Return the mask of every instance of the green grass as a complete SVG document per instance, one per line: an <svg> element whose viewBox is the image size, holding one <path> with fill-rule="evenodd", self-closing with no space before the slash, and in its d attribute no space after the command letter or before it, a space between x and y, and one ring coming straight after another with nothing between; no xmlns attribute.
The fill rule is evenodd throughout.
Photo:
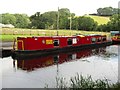
<svg viewBox="0 0 120 90"><path fill-rule="evenodd" d="M26 37L31 35L2 35L1 39L2 37L2 41L9 42L10 41L14 41L14 39L16 39L18 37Z"/></svg>
<svg viewBox="0 0 120 90"><path fill-rule="evenodd" d="M105 24L109 23L107 22L110 21L109 17L97 16L91 15L87 15L85 16L90 17L94 19L94 21L98 22L98 25Z"/></svg>
<svg viewBox="0 0 120 90"><path fill-rule="evenodd" d="M25 37L24 36L26 37L29 36L53 36L57 35L57 30L49 30L35 29L27 29L13 28L3 28L2 31L1 36L2 34L2 41L13 41L14 39L15 38L21 36ZM85 35L92 34L98 34L105 35L109 35L109 33L103 32L88 31L78 30L80 31L76 30L58 30L59 36L67 36L76 35L77 33Z"/></svg>

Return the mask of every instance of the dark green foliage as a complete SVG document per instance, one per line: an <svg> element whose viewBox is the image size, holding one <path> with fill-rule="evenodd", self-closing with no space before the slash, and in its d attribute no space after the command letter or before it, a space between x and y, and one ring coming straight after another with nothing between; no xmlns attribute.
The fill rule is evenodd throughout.
<svg viewBox="0 0 120 90"><path fill-rule="evenodd" d="M30 23L29 17L25 14L14 14L14 15L16 18L16 22L15 27L20 28L28 28L28 26Z"/></svg>
<svg viewBox="0 0 120 90"><path fill-rule="evenodd" d="M42 20L41 21L45 23L45 29L55 29L56 28L57 18L57 12L55 11L49 11L51 12L47 12L43 13L41 18Z"/></svg>
<svg viewBox="0 0 120 90"><path fill-rule="evenodd" d="M116 30L120 31L120 24L119 26L120 22L120 14L114 14L116 15L112 15L110 18L110 20L107 24L101 25L97 27L97 31L101 31L108 32L115 30Z"/></svg>
<svg viewBox="0 0 120 90"><path fill-rule="evenodd" d="M72 29L74 30L78 30L78 18L76 17L72 19Z"/></svg>
<svg viewBox="0 0 120 90"><path fill-rule="evenodd" d="M100 25L97 27L97 31L105 32L109 31L108 27L109 28L106 24L102 24L104 25Z"/></svg>
<svg viewBox="0 0 120 90"><path fill-rule="evenodd" d="M69 9L65 8L61 8L63 9L59 9L59 21L57 17L58 17L58 11L52 11L46 12L42 14L37 15L38 13L36 13L30 17L31 23L32 28L47 29L57 29L57 19L59 23L59 29L69 29L70 27L70 21L69 23L70 19L69 21L70 14L71 14L71 18L72 18L76 15L74 14L75 13L70 13Z"/></svg>
<svg viewBox="0 0 120 90"><path fill-rule="evenodd" d="M71 19L73 14L69 12L71 11L70 10L66 8L63 8L59 10L59 28L62 29L69 29L70 27L70 17Z"/></svg>
<svg viewBox="0 0 120 90"><path fill-rule="evenodd" d="M5 24L10 24L15 25L16 23L16 18L13 14L5 13L6 14L2 14L2 23Z"/></svg>
<svg viewBox="0 0 120 90"><path fill-rule="evenodd" d="M35 28L40 29L38 28L43 29L45 28L44 18L42 18L42 14L41 16L40 12L36 12L35 14L30 17L31 24L31 28Z"/></svg>
<svg viewBox="0 0 120 90"><path fill-rule="evenodd" d="M97 14L101 16L111 16L115 14L119 14L118 13L120 9L116 8L108 7L103 7L105 8L101 8L97 9Z"/></svg>
<svg viewBox="0 0 120 90"><path fill-rule="evenodd" d="M18 28L28 28L29 22L30 24L29 17L25 14L14 14L4 13L6 14L2 14L2 23L5 24L11 24Z"/></svg>
<svg viewBox="0 0 120 90"><path fill-rule="evenodd" d="M120 22L120 14L116 14L110 17L110 22L107 23L109 24L107 24L109 28L110 32L112 30L116 30L120 31L120 24L119 26Z"/></svg>
<svg viewBox="0 0 120 90"><path fill-rule="evenodd" d="M78 24L77 22L78 26L79 31L80 30L84 30L89 31L94 30L95 31L97 26L97 22L95 22L92 18L88 17L85 17L83 16L78 18Z"/></svg>
<svg viewBox="0 0 120 90"><path fill-rule="evenodd" d="M42 14L40 14L40 11L38 16L38 12L31 16L30 18L31 22L31 26L33 26L30 28L46 29L51 29L56 28L56 24L57 20L56 22L57 12L53 11L49 11L51 12L46 12Z"/></svg>

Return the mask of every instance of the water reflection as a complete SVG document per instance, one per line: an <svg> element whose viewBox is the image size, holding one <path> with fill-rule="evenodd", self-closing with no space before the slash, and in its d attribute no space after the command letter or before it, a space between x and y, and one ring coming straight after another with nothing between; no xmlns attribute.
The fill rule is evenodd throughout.
<svg viewBox="0 0 120 90"><path fill-rule="evenodd" d="M2 87L5 88L43 88L46 86L44 85L49 85L50 88L54 88L56 85L56 77L64 77L69 83L70 78L76 76L76 74L77 72L80 76L81 74L84 76L91 75L93 79L102 79L106 78L112 82L115 83L118 79L118 58L120 54L119 55L118 49L120 49L120 46L118 45L111 45L113 46L109 46L97 49L89 49L81 51L72 52L66 53L58 53L60 54L46 56L29 58L23 59L14 60L10 57L4 58L2 58Z"/></svg>
<svg viewBox="0 0 120 90"><path fill-rule="evenodd" d="M20 69L28 71L32 71L38 68L42 68L54 65L58 64L57 65L61 64L65 62L75 61L76 60L80 60L84 61L89 63L91 61L84 59L82 60L82 58L88 57L96 55L99 57L102 57L104 61L105 60L107 60L104 58L110 58L112 56L117 56L117 54L115 53L110 53L105 50L107 50L106 47L104 47L102 48L94 49L90 49L86 50L73 52L67 53L60 53L56 55L42 56L44 57L31 58L22 60L18 59L20 60L13 60L13 64L14 68L16 67Z"/></svg>

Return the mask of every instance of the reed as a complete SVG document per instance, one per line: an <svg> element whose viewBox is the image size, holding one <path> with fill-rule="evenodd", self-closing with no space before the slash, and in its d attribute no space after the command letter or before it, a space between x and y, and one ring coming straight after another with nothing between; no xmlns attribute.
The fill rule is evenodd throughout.
<svg viewBox="0 0 120 90"><path fill-rule="evenodd" d="M114 83L111 84L108 79L104 78L105 79L101 79L93 80L91 76L92 75L87 75L89 76L85 77L82 75L77 74L75 77L71 77L69 81L67 82L65 78L61 77L63 78L57 77L56 80L56 87L54 88L58 88L58 90L64 89L65 90L69 89L72 90L78 90L83 89L81 90L85 89L88 90L97 89L104 90L109 89L107 90L111 89L115 90L119 90L120 86L120 83L112 84Z"/></svg>

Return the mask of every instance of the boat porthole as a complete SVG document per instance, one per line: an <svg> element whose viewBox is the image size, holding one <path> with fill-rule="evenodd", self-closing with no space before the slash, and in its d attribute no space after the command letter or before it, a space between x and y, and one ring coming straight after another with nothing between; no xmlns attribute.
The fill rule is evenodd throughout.
<svg viewBox="0 0 120 90"><path fill-rule="evenodd" d="M36 37L35 40L38 40Z"/></svg>
<svg viewBox="0 0 120 90"><path fill-rule="evenodd" d="M42 43L45 44L45 40L42 40Z"/></svg>

